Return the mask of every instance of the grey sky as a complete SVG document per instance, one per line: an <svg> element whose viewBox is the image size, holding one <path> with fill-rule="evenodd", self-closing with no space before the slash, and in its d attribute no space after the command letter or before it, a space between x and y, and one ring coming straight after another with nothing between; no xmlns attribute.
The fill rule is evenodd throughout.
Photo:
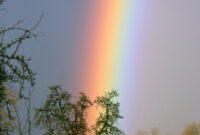
<svg viewBox="0 0 200 135"><path fill-rule="evenodd" d="M163 131L168 131L174 135L179 134L185 125L193 121L200 122L200 109L199 105L200 101L200 28L200 0L143 0L146 15L142 24L144 31L140 51L138 58L138 64L136 65L137 73L137 79L135 83L136 99L133 99L130 105L131 112L121 112L127 116L122 123L121 127L130 135L138 129L148 129L157 126ZM47 92L47 87L53 84L60 84L65 88L75 93L79 90L77 83L80 65L81 55L83 47L79 38L84 32L82 29L88 20L87 16L91 1L85 0L20 0L16 1L8 0L5 4L6 10L0 12L1 19L0 24L11 25L18 20L25 18L23 26L32 26L39 18L41 14L44 14L44 19L36 31L42 35L38 40L27 41L27 43L21 51L29 56L32 56L31 68L38 73L37 77L35 97L33 102L37 106L41 104Z"/></svg>
<svg viewBox="0 0 200 135"><path fill-rule="evenodd" d="M198 105L200 101L200 60L199 62L200 54L200 13L200 1L196 0L166 0L168 1L160 0L155 0L146 2L148 9L147 14L144 38L143 50L142 50L138 74L137 90L139 90L139 94L137 96L138 107L134 110L138 113L135 114L136 128L150 128L154 126L160 127L164 131L168 131L174 134L179 134L186 124L196 121L200 122L199 112L200 114L200 109Z"/></svg>

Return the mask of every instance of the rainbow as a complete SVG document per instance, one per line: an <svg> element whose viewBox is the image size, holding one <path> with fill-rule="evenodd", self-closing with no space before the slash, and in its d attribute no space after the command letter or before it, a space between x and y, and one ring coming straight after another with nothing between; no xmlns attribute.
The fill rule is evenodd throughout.
<svg viewBox="0 0 200 135"><path fill-rule="evenodd" d="M83 36L84 41L83 44L87 50L85 55L83 59L84 65L81 77L81 81L80 84L81 88L87 90L86 93L92 100L98 96L103 94L103 92L112 89L119 89L120 95L124 93L123 86L126 85L127 79L131 79L128 74L127 78L128 71L133 70L128 68L133 68L129 62L130 58L133 60L137 52L134 51L134 49L137 45L135 39L138 39L136 34L138 29L137 13L138 11L137 4L139 0L97 0L91 2L90 14L90 20L84 35ZM96 116L96 112L93 112L90 117L92 122Z"/></svg>

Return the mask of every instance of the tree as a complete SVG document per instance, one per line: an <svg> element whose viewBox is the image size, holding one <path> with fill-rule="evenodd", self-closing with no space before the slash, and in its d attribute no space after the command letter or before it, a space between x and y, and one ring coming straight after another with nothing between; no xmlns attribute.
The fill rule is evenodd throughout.
<svg viewBox="0 0 200 135"><path fill-rule="evenodd" d="M1 94L4 94L0 96L2 97L3 95L4 99L4 103L1 103L0 110L0 134L7 134L7 135L10 133L8 132L14 131L15 126L14 121L15 120L13 107L10 105L13 105L17 103L18 99L13 92L14 91L7 86L9 85L4 84L3 86L3 90L5 90L3 93L1 90Z"/></svg>
<svg viewBox="0 0 200 135"><path fill-rule="evenodd" d="M0 5L3 5L1 4L5 1L4 0L0 0Z"/></svg>
<svg viewBox="0 0 200 135"><path fill-rule="evenodd" d="M182 132L181 135L200 135L200 124L198 123L192 123L188 125L187 125Z"/></svg>
<svg viewBox="0 0 200 135"><path fill-rule="evenodd" d="M152 128L150 131L142 130L141 129L136 132L135 135L162 135L161 131L157 128ZM169 135L169 133L165 133L165 135Z"/></svg>
<svg viewBox="0 0 200 135"><path fill-rule="evenodd" d="M35 29L39 24L42 19L42 15L40 19L33 27L32 27L28 29L18 26L23 22L23 20L17 21L14 25L6 27L5 25L0 27L0 134L9 134L9 132L13 132L15 126L14 121L17 117L17 109L14 100L16 98L19 100L29 100L29 97L27 96L23 93L25 82L28 82L31 86L32 88L35 84L35 77L36 73L35 73L30 69L29 64L31 58L26 57L22 54L19 53L19 48L23 45L24 41L29 39L36 38L37 38L37 35L33 33ZM0 0L0 6L3 6L2 5L5 0ZM11 33L15 33L14 36L10 36ZM11 89L11 86L14 86L14 88ZM20 131L19 132L19 134L23 134ZM17 127L18 129L19 130L19 127Z"/></svg>
<svg viewBox="0 0 200 135"><path fill-rule="evenodd" d="M157 128L152 128L150 133L152 134L150 135L161 135L161 133L159 129Z"/></svg>
<svg viewBox="0 0 200 135"><path fill-rule="evenodd" d="M119 111L119 103L114 101L115 98L119 95L117 91L118 90L112 90L104 94L106 95L103 96L98 96L94 102L97 106L98 108L99 106L100 114L98 118L97 117L96 123L93 127L93 131L94 130L96 135L120 135L125 134L116 126L118 122L118 119L123 118L120 114Z"/></svg>
<svg viewBox="0 0 200 135"><path fill-rule="evenodd" d="M134 134L137 135L148 135L148 132L144 130L139 130Z"/></svg>
<svg viewBox="0 0 200 135"><path fill-rule="evenodd" d="M30 83L30 84L32 88L35 84L35 77L36 73L35 73L31 70L29 66L29 62L32 58L26 58L23 54L19 54L18 51L23 42L28 39L34 38L38 37L32 32L34 30L41 20L41 18L38 23L30 29L26 29L19 27L18 28L18 24L22 23L22 21L18 21L17 23L12 26L7 28L5 27L1 27L0 32L0 110L3 110L8 117L9 117L9 121L14 121L15 117L14 116L15 111L11 111L14 104L12 103L15 103L11 101L6 93L8 93L7 88L6 90L5 84L9 87L14 84L15 89L12 89L13 93L19 93L15 96L21 100L22 99L28 100L28 97L23 93L24 85L26 81ZM3 128L3 123L1 122L5 121L6 116L1 116L0 121L0 132L6 131L7 133L9 129L11 132L12 130L8 128L6 129ZM11 32L18 33L19 35L13 39L8 39L9 36L6 36ZM19 87L17 89L17 83ZM13 50L12 52L10 51Z"/></svg>
<svg viewBox="0 0 200 135"><path fill-rule="evenodd" d="M84 93L80 93L78 100L74 101L72 101L72 95L66 91L60 88L60 86L55 86L48 88L50 89L50 93L46 100L45 104L41 107L36 109L36 122L35 124L39 127L46 129L46 135L86 135L89 131L86 120L87 115L87 111L92 104L92 103Z"/></svg>

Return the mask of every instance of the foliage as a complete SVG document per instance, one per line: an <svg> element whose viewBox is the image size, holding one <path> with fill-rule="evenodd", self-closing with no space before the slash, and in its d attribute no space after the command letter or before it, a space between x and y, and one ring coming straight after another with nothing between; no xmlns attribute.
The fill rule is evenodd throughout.
<svg viewBox="0 0 200 135"><path fill-rule="evenodd" d="M153 128L149 131L143 130L139 130L134 134L137 135L161 135L161 133L159 129L157 128ZM167 133L164 135L168 135L168 133Z"/></svg>
<svg viewBox="0 0 200 135"><path fill-rule="evenodd" d="M148 132L144 130L139 130L134 134L137 135L148 135Z"/></svg>
<svg viewBox="0 0 200 135"><path fill-rule="evenodd" d="M28 61L29 63L30 59L31 58L26 58L24 55L18 54L18 50L24 40L31 38L31 35L34 36L31 31L27 30L17 27L17 25L21 22L19 22L9 28L1 27L0 32L0 106L1 110L7 111L10 120L14 118L11 115L11 105L12 103L6 95L7 91L4 86L5 82L9 85L10 85L14 83L18 83L20 87L19 92L19 98L24 98L24 96L22 93L22 91L24 87L24 81L26 80L31 83L31 86L34 86L35 79L35 75L29 67ZM9 39L5 38L8 37L7 35L10 31L18 33L19 31L23 32L17 38L13 39ZM2 116L0 120L0 130L1 128L2 123L3 116ZM12 53L11 50L15 50Z"/></svg>
<svg viewBox="0 0 200 135"><path fill-rule="evenodd" d="M151 135L161 135L161 131L160 133L159 129L155 128L152 128L151 131Z"/></svg>
<svg viewBox="0 0 200 135"><path fill-rule="evenodd" d="M92 103L84 93L80 93L80 97L74 103L72 100L72 96L66 91L60 88L60 86L54 86L49 88L50 90L50 95L48 96L44 105L36 110L36 125L47 130L46 133L48 135L86 135L86 134L89 130L87 126L86 120L87 112L88 108L92 105Z"/></svg>
<svg viewBox="0 0 200 135"><path fill-rule="evenodd" d="M123 118L120 114L119 111L119 103L114 101L114 100L118 95L118 94L117 90L112 90L108 92L103 96L98 96L95 101L94 103L98 105L96 106L100 108L100 114L96 121L96 123L93 127L93 131L94 130L96 135L118 135L125 134L116 126L118 119Z"/></svg>
<svg viewBox="0 0 200 135"><path fill-rule="evenodd" d="M32 32L39 24L42 18L42 15L40 19L32 28L26 29L18 26L24 21L22 20L18 21L18 22L11 26L7 27L5 25L0 27L0 134L4 134L4 133L8 134L9 131L13 131L14 123L15 118L16 120L17 110L17 109L15 105L16 101L12 99L15 98L19 100L23 99L24 100L30 100L25 95L22 90L24 89L24 85L26 81L30 83L31 87L35 85L35 77L36 73L35 73L31 70L29 66L29 61L32 59L26 57L22 54L19 53L19 48L23 45L24 41L32 38L36 38L38 36ZM0 6L2 5L5 0L0 0ZM11 89L11 85L15 87L15 89ZM20 120L17 117L18 121ZM10 128L8 127L12 127L12 129Z"/></svg>
<svg viewBox="0 0 200 135"><path fill-rule="evenodd" d="M5 83L4 86L5 92L3 93L5 97L4 103L4 107L1 103L0 112L0 131L1 135L3 133L7 133L7 134L11 131L13 131L15 127L14 124L15 126L14 119L14 111L12 107L11 108L11 103L12 105L17 103L18 99L15 94L14 94L12 89L10 89Z"/></svg>
<svg viewBox="0 0 200 135"><path fill-rule="evenodd" d="M0 63L2 70L4 70L5 73L7 77L7 81L9 81L9 83L16 83L20 84L20 89L19 94L21 98L23 95L22 90L24 87L24 81L26 81L30 82L31 86L34 86L35 84L35 77L36 73L35 73L30 69L29 64L28 64L31 59L30 57L28 58L23 55L24 54L19 54L18 51L23 42L28 39L35 38L38 36L32 32L38 25L40 22L42 18L42 16L39 21L33 27L29 29L25 29L17 26L23 22L23 20L19 21L13 25L7 28L5 26L1 27L0 32ZM18 34L17 37L9 39L9 37L8 35L10 32Z"/></svg>
<svg viewBox="0 0 200 135"><path fill-rule="evenodd" d="M200 124L198 123L192 123L186 126L181 134L182 135L200 135Z"/></svg>
<svg viewBox="0 0 200 135"><path fill-rule="evenodd" d="M0 5L2 5L2 3L6 0L0 0Z"/></svg>

